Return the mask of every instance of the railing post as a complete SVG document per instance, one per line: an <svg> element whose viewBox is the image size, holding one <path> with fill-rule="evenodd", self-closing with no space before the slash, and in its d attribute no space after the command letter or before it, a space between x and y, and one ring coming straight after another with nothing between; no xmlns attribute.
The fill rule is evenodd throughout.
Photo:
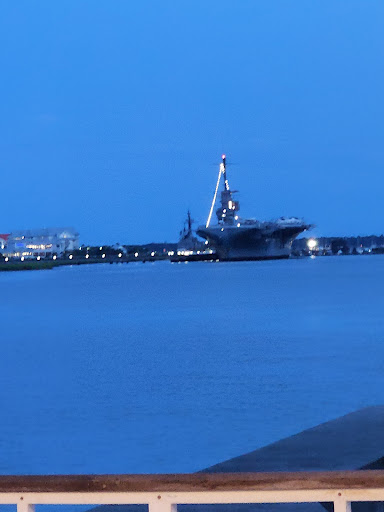
<svg viewBox="0 0 384 512"><path fill-rule="evenodd" d="M160 495L158 495L156 500L150 502L148 506L149 512L177 512L177 504L172 503L166 500Z"/></svg>
<svg viewBox="0 0 384 512"><path fill-rule="evenodd" d="M348 501L341 496L335 500L334 503L334 512L351 512L351 503L352 502Z"/></svg>
<svg viewBox="0 0 384 512"><path fill-rule="evenodd" d="M19 502L17 504L17 512L35 512L35 505L30 504L27 502L23 501L23 498L21 497Z"/></svg>

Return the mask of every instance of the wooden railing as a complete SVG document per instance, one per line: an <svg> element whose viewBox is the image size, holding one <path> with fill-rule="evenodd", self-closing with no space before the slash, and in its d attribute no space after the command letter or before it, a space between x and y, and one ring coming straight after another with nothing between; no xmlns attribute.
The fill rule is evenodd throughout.
<svg viewBox="0 0 384 512"><path fill-rule="evenodd" d="M338 472L254 473L212 473L157 475L70 475L28 476L0 476L0 504L17 504L17 512L34 512L34 506L41 504L77 504L90 505L113 504L149 504L149 512L176 512L178 504L282 503L333 502L335 512L350 512L352 501L384 501L384 471L336 471Z"/></svg>

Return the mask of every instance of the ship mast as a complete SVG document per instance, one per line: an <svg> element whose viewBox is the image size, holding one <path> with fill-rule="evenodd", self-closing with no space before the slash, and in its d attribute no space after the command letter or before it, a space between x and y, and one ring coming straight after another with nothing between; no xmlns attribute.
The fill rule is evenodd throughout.
<svg viewBox="0 0 384 512"><path fill-rule="evenodd" d="M226 171L226 156L224 153L222 156L222 162L220 166L221 169L224 177L224 190L230 191L229 190L229 186Z"/></svg>
<svg viewBox="0 0 384 512"><path fill-rule="evenodd" d="M216 214L218 218L218 222L233 226L235 219L235 212L240 209L238 201L233 200L232 193L237 191L230 191L226 170L226 155L222 154L222 161L220 164L219 173L216 185L215 191L210 210L206 225L206 229L209 227L214 207L216 202L219 184L220 184L221 174L224 178L224 189L221 193L221 207L216 210Z"/></svg>

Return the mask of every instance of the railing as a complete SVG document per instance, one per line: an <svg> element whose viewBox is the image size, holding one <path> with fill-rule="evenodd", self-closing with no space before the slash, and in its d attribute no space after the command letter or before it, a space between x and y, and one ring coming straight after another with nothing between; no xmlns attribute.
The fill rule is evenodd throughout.
<svg viewBox="0 0 384 512"><path fill-rule="evenodd" d="M384 501L384 471L336 471L337 472L255 473L209 473L162 475L94 475L0 476L0 504L17 504L17 512L34 512L35 505L59 504L64 505L139 504L147 504L150 512L176 512L178 504L285 503L333 502L335 512L350 512L352 501Z"/></svg>

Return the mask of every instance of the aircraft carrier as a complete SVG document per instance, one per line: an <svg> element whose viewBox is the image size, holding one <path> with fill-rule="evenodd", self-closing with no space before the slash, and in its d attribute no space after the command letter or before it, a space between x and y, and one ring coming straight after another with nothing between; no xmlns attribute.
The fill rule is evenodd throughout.
<svg viewBox="0 0 384 512"><path fill-rule="evenodd" d="M199 226L196 231L197 235L205 239L208 243L208 247L215 252L216 258L222 261L276 259L289 258L293 241L299 234L312 227L303 220L295 217L286 218L282 217L273 221L260 221L253 219L243 219L238 214L240 207L239 202L233 199L233 194L237 191L230 191L226 168L226 156L222 155L218 178L212 203L207 222L205 226ZM221 192L220 206L216 210L217 224L211 225L211 219L222 177L225 186Z"/></svg>

